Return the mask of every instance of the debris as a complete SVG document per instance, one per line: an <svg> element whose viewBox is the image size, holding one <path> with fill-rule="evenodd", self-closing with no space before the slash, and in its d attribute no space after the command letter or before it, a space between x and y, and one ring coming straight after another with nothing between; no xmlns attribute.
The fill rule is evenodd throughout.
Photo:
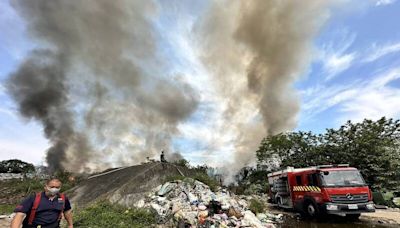
<svg viewBox="0 0 400 228"><path fill-rule="evenodd" d="M155 211L158 216L157 220L159 224L168 224L177 227L270 227L275 227L272 223L280 222L282 218L282 214L276 215L265 213L260 213L256 215L249 210L247 201L253 197L243 197L237 196L221 188L216 192L212 192L208 186L201 182L190 178L186 178L183 180L168 182L163 185L156 188L144 199L135 204L139 207L149 208Z"/></svg>
<svg viewBox="0 0 400 228"><path fill-rule="evenodd" d="M173 183L168 182L164 184L158 192L159 197L160 196L163 196L171 191L176 185L177 184Z"/></svg>

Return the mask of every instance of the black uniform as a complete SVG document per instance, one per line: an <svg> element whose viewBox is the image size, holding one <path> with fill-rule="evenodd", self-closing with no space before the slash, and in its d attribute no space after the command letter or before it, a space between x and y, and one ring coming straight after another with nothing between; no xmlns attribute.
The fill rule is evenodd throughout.
<svg viewBox="0 0 400 228"><path fill-rule="evenodd" d="M35 200L35 194L27 198L20 204L15 208L14 212L21 212L27 214L23 222L23 228L32 227L36 227L40 224L42 228L49 228L58 227L59 221L59 217L64 205L64 211L67 211L71 209L70 203L67 197L65 197L65 204L62 199L58 194L52 201L46 196L45 192L41 192L41 199L34 218L32 226L28 225L28 221L30 214L32 208Z"/></svg>

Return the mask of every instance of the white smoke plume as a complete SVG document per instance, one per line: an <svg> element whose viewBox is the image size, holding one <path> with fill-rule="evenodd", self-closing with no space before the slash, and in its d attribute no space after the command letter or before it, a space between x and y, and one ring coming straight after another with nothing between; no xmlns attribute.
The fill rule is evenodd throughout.
<svg viewBox="0 0 400 228"><path fill-rule="evenodd" d="M311 60L312 42L319 29L328 17L329 2L314 0L307 1L273 0L267 1L215 1L201 21L197 30L199 37L199 52L204 65L213 76L213 79L221 99L225 105L224 116L224 123L219 130L221 134L232 133L235 146L233 163L226 166L229 173L238 171L242 166L255 164L255 152L263 137L293 129L296 125L299 108L299 102L296 91L293 87L294 82L303 75Z"/></svg>

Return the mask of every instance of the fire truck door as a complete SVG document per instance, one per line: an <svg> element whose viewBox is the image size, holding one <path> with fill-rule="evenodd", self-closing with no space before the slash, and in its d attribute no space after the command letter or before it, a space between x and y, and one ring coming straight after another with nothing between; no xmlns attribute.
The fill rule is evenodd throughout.
<svg viewBox="0 0 400 228"><path fill-rule="evenodd" d="M301 204L304 198L305 186L304 187L303 175L299 174L295 176L295 185L292 187L293 201L295 205Z"/></svg>
<svg viewBox="0 0 400 228"><path fill-rule="evenodd" d="M322 201L321 192L320 186L318 182L318 178L316 173L312 173L307 175L307 185L305 191L306 189L306 195L311 197L318 203Z"/></svg>

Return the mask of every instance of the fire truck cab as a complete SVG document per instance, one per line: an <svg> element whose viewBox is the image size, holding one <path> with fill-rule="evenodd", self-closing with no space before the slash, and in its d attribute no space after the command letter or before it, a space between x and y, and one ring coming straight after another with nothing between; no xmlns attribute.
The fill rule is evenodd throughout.
<svg viewBox="0 0 400 228"><path fill-rule="evenodd" d="M357 219L361 213L368 212L374 212L375 208L372 199L372 193L358 170L345 164L339 165L326 165L304 168L298 168L288 167L287 169L268 174L268 180L270 187L269 193L271 201L282 208L293 209L309 217L315 217L322 214L344 214L351 219Z"/></svg>

